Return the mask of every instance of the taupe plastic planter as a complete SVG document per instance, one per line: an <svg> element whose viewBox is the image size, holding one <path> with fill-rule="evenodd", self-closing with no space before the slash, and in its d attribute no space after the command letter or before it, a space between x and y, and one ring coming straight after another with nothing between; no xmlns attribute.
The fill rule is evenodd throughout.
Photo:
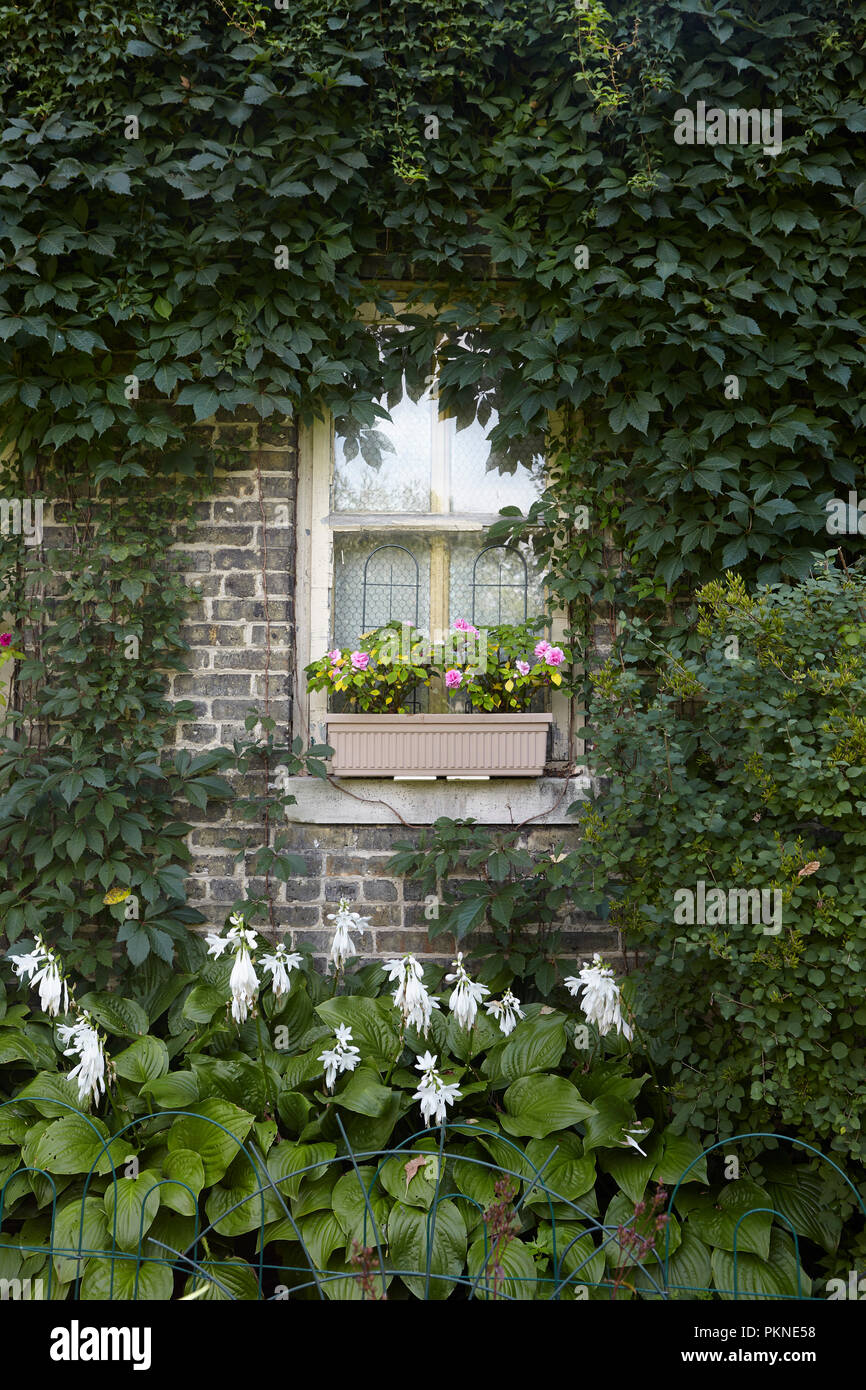
<svg viewBox="0 0 866 1390"><path fill-rule="evenodd" d="M549 713L476 714L330 714L327 719L328 742L335 752L330 771L340 777L381 776L541 776L545 765L548 732L553 716Z"/></svg>

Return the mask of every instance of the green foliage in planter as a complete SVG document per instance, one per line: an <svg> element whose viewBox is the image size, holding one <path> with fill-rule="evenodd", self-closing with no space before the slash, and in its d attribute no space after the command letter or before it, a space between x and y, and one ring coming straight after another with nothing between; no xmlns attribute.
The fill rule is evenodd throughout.
<svg viewBox="0 0 866 1390"><path fill-rule="evenodd" d="M653 693L631 669L610 666L595 676L590 736L596 773L611 780L595 807L581 818L585 839L571 858L584 864L586 879L608 887L615 921L643 954L636 1005L655 1059L669 1069L676 1122L722 1138L733 1130L781 1128L842 1154L866 1156L860 1096L866 1055L866 1011L852 985L866 968L862 888L866 866L866 587L862 572L843 573L823 565L799 586L772 586L751 598L738 578L709 585L700 595L701 656L687 659L662 653L662 685ZM731 901L730 890L767 890L765 903ZM698 884L704 884L705 908L700 909Z"/></svg>
<svg viewBox="0 0 866 1390"><path fill-rule="evenodd" d="M486 629L487 659L484 668L471 664L461 669L459 662L454 668L461 676L460 686L453 691L466 697L473 708L491 712L528 711L535 697L554 688L570 689L572 653L545 640L541 634L548 620L539 618L520 624L499 624Z"/></svg>
<svg viewBox="0 0 866 1390"><path fill-rule="evenodd" d="M372 632L360 635L357 648L334 649L305 668L308 690L328 690L338 701L338 707L348 712L395 713L406 712L407 702L423 686L429 686L434 669L429 662L429 646L424 654L417 645L423 642L423 634L408 624L404 626L396 620Z"/></svg>
<svg viewBox="0 0 866 1390"><path fill-rule="evenodd" d="M109 1107L97 1118L64 1073L49 1021L10 998L0 1017L0 1100L15 1099L0 1109L0 1188L4 1189L0 1268L5 1278L46 1279L54 1213L53 1297L165 1299L206 1286L208 1297L258 1298L258 1250L263 1247L263 1297L317 1298L311 1269L320 1272L328 1299L360 1299L365 1268L369 1295L381 1294L380 1250L389 1300L456 1297L513 1298L618 1299L658 1297L667 1242L672 1297L731 1296L734 1231L742 1214L760 1206L738 1226L740 1289L752 1294L809 1295L812 1274L848 1267L839 1236L855 1205L834 1173L771 1148L736 1176L665 1122L663 1098L651 1089L639 1052L592 1032L589 1052L572 1015L531 1004L508 1038L483 1014L469 1031L443 1013L433 1015L430 1038L406 1031L374 965L346 978L351 993L341 995L305 961L282 1002L263 990L257 1018L237 1029L226 1015L230 962L209 959L200 974L178 973L152 956L135 976L122 1018L95 997L90 1005L106 1033L116 1075ZM413 1094L418 1082L417 1056L436 1048L441 1070L460 1087L440 1161L439 1132L424 1133ZM325 1093L320 1056L340 1022L353 1028L362 1064ZM669 1191L683 1177L669 1223L654 1228L652 1197L657 1184ZM186 1250L214 1284L170 1252ZM800 1240L798 1261L786 1216ZM424 968L431 987L441 972ZM432 1279L424 1279L429 1245ZM630 1229L645 1237L635 1249ZM639 1153L625 1139L639 1135Z"/></svg>

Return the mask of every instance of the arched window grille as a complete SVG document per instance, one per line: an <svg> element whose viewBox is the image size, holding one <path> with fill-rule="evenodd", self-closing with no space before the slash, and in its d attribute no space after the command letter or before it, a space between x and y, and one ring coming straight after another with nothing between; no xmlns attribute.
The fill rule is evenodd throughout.
<svg viewBox="0 0 866 1390"><path fill-rule="evenodd" d="M492 626L504 623L519 623L527 620L528 577L525 559L516 549L503 545L485 547L474 560L472 575L472 621L475 625Z"/></svg>
<svg viewBox="0 0 866 1390"><path fill-rule="evenodd" d="M419 617L420 573L417 559L405 546L390 544L377 547L369 555L364 564L362 584L362 616L361 631L365 633L385 625L394 619L410 622L418 628Z"/></svg>

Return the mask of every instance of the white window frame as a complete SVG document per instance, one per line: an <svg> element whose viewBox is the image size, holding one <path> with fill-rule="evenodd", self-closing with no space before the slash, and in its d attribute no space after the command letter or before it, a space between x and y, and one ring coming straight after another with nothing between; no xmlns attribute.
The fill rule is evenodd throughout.
<svg viewBox="0 0 866 1390"><path fill-rule="evenodd" d="M327 742L328 691L308 691L303 668L331 646L335 537L365 531L385 532L482 533L498 518L498 513L472 514L441 511L428 513L333 513L331 507L335 460L333 418L325 412L324 417L299 428L298 459L295 619L296 623L296 657L293 735L318 743ZM556 690L552 691L553 746L548 765L552 770L563 768L583 754L576 732L577 713L574 701ZM444 626L440 615L449 611L449 575L447 547L434 545L431 557L430 588L430 627ZM433 429L431 504L444 508L448 500L447 431L441 428ZM551 616L552 641L563 641L567 625L565 613L554 610Z"/></svg>

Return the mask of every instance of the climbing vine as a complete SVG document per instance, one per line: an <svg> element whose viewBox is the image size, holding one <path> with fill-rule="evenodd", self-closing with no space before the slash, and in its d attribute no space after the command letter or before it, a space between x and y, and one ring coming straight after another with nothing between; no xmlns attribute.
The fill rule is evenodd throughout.
<svg viewBox="0 0 866 1390"><path fill-rule="evenodd" d="M132 10L114 0L52 0L44 7L7 3L0 10L3 169L0 175L0 434L9 496L66 497L81 538L74 559L49 562L57 607L40 649L20 668L19 732L3 754L2 851L7 869L29 845L23 898L1 902L10 931L33 930L54 910L77 940L115 882L151 893L148 924L122 930L134 953L162 951L180 922L180 828L167 837L155 820L177 794L223 795L210 755L152 754L179 708L162 708L180 603L160 560L177 537L156 503L167 458L197 488L207 481L207 462L190 451L191 427L221 412L311 420L325 408L355 428L363 458L374 457L378 402L417 388L438 355L443 407L467 418L497 381L501 408L491 441L512 468L549 434L552 482L529 520L504 518L499 536L532 535L579 634L598 611L639 610L658 628L682 620L694 588L736 567L748 582L801 579L823 545L827 501L862 479L865 191L858 150L866 124L866 4L851 0L716 7L704 1L447 0L383 7L376 1L153 0ZM780 113L781 144L677 142L675 113L699 104ZM116 654L137 623L161 638L137 666ZM405 331L372 335L360 310L371 304ZM111 855L103 833L116 823L123 854ZM106 823L108 795L129 799Z"/></svg>

